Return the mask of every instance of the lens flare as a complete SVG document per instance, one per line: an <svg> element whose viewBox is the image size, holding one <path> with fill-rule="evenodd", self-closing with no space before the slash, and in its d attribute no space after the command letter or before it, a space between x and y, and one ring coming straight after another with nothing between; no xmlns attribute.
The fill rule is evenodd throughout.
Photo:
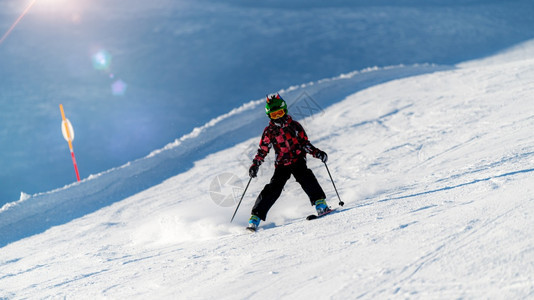
<svg viewBox="0 0 534 300"><path fill-rule="evenodd" d="M116 81L111 85L112 93L115 96L123 96L125 93L127 88L127 84L123 81L120 79Z"/></svg>
<svg viewBox="0 0 534 300"><path fill-rule="evenodd" d="M111 64L112 57L110 53L104 50L100 50L92 56L92 60L93 66L96 70L108 70Z"/></svg>
<svg viewBox="0 0 534 300"><path fill-rule="evenodd" d="M0 39L0 46L4 41L10 34L17 25L27 13L35 3L38 0L32 0L25 9L22 13L11 26L6 32Z"/></svg>

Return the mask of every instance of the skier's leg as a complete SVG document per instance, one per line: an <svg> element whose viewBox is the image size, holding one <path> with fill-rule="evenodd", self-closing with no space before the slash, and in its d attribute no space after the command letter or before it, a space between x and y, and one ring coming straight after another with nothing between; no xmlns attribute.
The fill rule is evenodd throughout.
<svg viewBox="0 0 534 300"><path fill-rule="evenodd" d="M254 206L252 210L252 215L256 215L261 219L265 221L267 213L274 204L279 197L285 184L290 177L291 176L291 172L289 168L284 166L279 166L275 168L275 171L271 179L269 184L267 184L257 198Z"/></svg>
<svg viewBox="0 0 534 300"><path fill-rule="evenodd" d="M304 159L302 159L297 162L291 166L291 171L296 180L301 186L305 192L308 196L312 206L314 205L317 200L327 198L323 190L312 171L308 168Z"/></svg>

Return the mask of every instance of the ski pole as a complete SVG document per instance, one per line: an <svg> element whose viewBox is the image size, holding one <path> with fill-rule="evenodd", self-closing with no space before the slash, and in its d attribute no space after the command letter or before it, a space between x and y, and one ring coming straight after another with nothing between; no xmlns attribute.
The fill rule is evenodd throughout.
<svg viewBox="0 0 534 300"><path fill-rule="evenodd" d="M235 216L242 201L247 190L252 179L252 178L251 176L248 182L241 198L233 215L231 221L232 222Z"/></svg>
<svg viewBox="0 0 534 300"><path fill-rule="evenodd" d="M328 167L325 161L324 163L326 168L333 185L339 200L339 205L342 206L344 205L344 203L341 199L338 192L332 177Z"/></svg>

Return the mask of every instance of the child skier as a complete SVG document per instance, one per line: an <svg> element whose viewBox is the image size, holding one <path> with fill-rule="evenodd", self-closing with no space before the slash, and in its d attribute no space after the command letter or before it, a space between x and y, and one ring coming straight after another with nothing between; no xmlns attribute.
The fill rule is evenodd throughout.
<svg viewBox="0 0 534 300"><path fill-rule="evenodd" d="M279 94L267 95L266 113L270 119L269 125L264 130L257 153L249 170L250 177L256 178L259 167L263 162L271 147L274 148L276 156L274 173L270 181L264 188L259 195L252 210L247 229L255 232L261 220L265 220L268 211L279 197L286 182L292 174L308 196L312 206L315 205L318 214L324 214L330 210L326 203L325 194L313 173L306 165L306 154L308 153L326 163L328 154L312 146L301 124L294 120L288 115L287 105Z"/></svg>

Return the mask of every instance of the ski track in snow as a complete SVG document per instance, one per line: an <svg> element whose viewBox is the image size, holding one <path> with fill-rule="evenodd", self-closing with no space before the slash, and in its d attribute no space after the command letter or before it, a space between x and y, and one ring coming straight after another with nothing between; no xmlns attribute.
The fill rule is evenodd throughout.
<svg viewBox="0 0 534 300"><path fill-rule="evenodd" d="M219 207L209 199L208 184L217 175L227 171L246 179L246 170L239 158L257 141L258 136L246 136L243 142L233 147L223 143L211 154L200 156L188 170L123 199L100 206L93 212L54 226L36 227L46 232L12 240L0 250L0 297L13 298L82 297L93 298L165 298L240 299L319 298L342 299L437 298L485 298L518 299L534 297L534 237L532 174L534 170L533 109L534 56L525 55L519 60L515 51L489 60L467 63L456 68L412 77L381 81L355 93L335 79L318 85L313 97L336 86L339 97L321 114L302 120L313 143L330 154L329 165L346 207L338 213L310 222L303 218L313 211L293 178L257 234L249 234L243 230L255 197L269 178L273 166L263 165L259 177L253 181L233 224L228 223L234 207ZM4 209L1 216L8 216L25 202L34 210L40 209L39 199L54 199L93 186L90 180L44 195L37 195ZM326 171L317 160L310 159L309 164L328 194L330 205L335 206L337 200ZM91 179L98 193L107 193L112 186L102 178L118 173L111 172ZM133 162L123 169L138 170L139 162ZM148 158L161 157L175 147L167 149ZM237 113L223 123L242 119Z"/></svg>

